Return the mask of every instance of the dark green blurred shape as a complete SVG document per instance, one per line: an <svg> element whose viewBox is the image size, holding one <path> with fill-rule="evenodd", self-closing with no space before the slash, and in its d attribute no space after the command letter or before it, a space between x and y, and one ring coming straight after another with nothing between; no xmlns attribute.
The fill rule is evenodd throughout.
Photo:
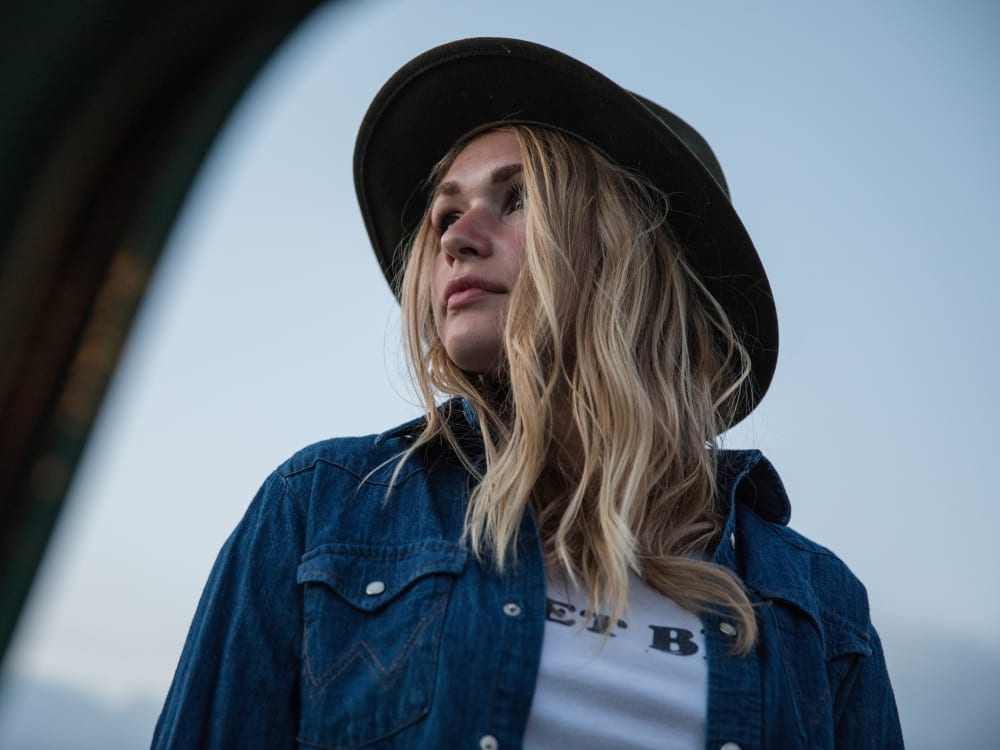
<svg viewBox="0 0 1000 750"><path fill-rule="evenodd" d="M169 230L200 163L232 107L264 61L320 0L46 0L6 0L0 9L0 658L6 649L127 334Z"/></svg>

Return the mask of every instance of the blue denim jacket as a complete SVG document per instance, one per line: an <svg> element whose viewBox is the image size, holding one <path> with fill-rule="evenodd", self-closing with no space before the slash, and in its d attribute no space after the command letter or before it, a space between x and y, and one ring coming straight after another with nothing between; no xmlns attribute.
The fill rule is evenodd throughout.
<svg viewBox="0 0 1000 750"><path fill-rule="evenodd" d="M153 739L153 748L483 748L520 749L536 682L546 614L545 574L538 532L529 513L521 523L516 564L502 575L476 560L459 541L471 479L445 446L432 443L404 465L392 494L386 494L397 457L422 429L419 419L377 436L328 440L299 452L270 475L220 554L205 588ZM709 678L706 747L748 750L903 747L898 717L877 634L870 623L865 588L835 555L787 528L790 505L773 467L756 450L722 453L720 485L731 504L724 536L712 559L738 573L757 606L760 638L748 656L731 656L732 627L723 617L704 616Z"/></svg>

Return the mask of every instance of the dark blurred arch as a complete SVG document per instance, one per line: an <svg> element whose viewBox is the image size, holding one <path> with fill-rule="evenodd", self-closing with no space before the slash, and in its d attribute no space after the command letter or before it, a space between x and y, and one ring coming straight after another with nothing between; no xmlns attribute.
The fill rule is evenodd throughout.
<svg viewBox="0 0 1000 750"><path fill-rule="evenodd" d="M7 0L0 9L0 634L0 658L4 653L128 332L171 225L196 172L219 129L246 86L281 42L321 0L47 0Z"/></svg>

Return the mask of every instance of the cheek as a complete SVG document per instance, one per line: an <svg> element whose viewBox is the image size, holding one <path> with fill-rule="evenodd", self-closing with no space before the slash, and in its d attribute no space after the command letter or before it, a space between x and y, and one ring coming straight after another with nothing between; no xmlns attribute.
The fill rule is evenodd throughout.
<svg viewBox="0 0 1000 750"><path fill-rule="evenodd" d="M428 273L429 279L428 288L435 329L440 332L440 323L444 313L443 303L441 302L443 289L447 279L446 273L447 268L442 259L442 254L438 253L434 259L428 266Z"/></svg>
<svg viewBox="0 0 1000 750"><path fill-rule="evenodd" d="M525 227L522 225L512 228L506 244L509 248L507 252L507 264L511 275L514 280L518 278L525 264L526 258L526 236Z"/></svg>

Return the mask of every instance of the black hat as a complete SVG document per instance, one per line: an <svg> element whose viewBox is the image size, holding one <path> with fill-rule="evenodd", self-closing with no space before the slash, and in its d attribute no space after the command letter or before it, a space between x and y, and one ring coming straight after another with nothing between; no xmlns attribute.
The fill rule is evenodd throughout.
<svg viewBox="0 0 1000 750"><path fill-rule="evenodd" d="M364 220L384 274L398 296L396 285L405 264L404 243L419 224L430 195L427 179L433 167L463 135L490 123L540 124L569 132L598 148L616 163L641 172L670 197L668 221L686 251L688 260L729 316L751 358L751 379L735 424L757 406L771 382L777 359L778 331L775 307L764 268L746 231L731 204L722 170L706 141L684 121L653 102L629 92L590 67L556 50L521 40L497 38L471 38L436 47L408 62L377 93L362 123L354 150L355 185Z"/></svg>

